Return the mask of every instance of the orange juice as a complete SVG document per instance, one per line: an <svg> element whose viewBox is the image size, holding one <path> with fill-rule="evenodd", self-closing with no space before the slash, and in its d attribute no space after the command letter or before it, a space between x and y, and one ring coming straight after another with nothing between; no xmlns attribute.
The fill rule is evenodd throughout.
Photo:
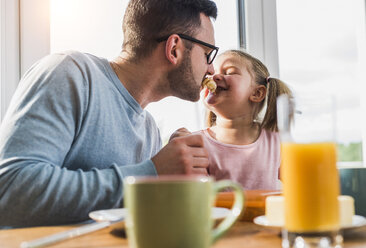
<svg viewBox="0 0 366 248"><path fill-rule="evenodd" d="M284 142L281 146L282 163L281 168L281 176L283 180L283 192L285 199L285 227L288 231L293 232L330 231L339 229L339 209L337 197L340 190L338 172L336 166L336 145L333 143L311 143L307 144L289 143Z"/></svg>

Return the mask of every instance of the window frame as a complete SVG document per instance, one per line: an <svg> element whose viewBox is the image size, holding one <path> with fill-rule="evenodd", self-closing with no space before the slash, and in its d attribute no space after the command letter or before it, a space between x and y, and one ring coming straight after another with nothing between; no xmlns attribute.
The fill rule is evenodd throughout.
<svg viewBox="0 0 366 248"><path fill-rule="evenodd" d="M20 4L19 0L0 0L1 8L0 17L1 21L0 60L0 104L0 121L2 120L9 105L10 100L18 84L20 76L20 54L19 39L20 35L19 32Z"/></svg>
<svg viewBox="0 0 366 248"><path fill-rule="evenodd" d="M245 1L245 23L246 50L251 54L261 60L267 67L273 77L279 77L278 43L277 36L277 20L276 1L260 0L237 0L240 1Z"/></svg>

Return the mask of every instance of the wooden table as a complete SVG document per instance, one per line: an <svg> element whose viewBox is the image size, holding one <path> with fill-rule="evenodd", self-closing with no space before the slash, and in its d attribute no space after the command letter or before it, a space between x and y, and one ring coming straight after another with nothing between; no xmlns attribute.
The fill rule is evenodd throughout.
<svg viewBox="0 0 366 248"><path fill-rule="evenodd" d="M241 247L250 248L281 247L281 239L278 231L273 229L264 228L256 225L250 222L239 221L228 232L225 236L212 246L212 248L243 248ZM50 246L54 248L58 247L71 248L89 248L98 247L111 248L115 247L121 248L125 248L129 247L124 231L121 227L121 224L116 224L112 226L96 232L72 239ZM11 248L20 247L20 242L31 240L73 228L74 226L57 226L53 227L39 227L4 230L0 231L0 248ZM345 237L345 248L356 248L366 247L366 228L361 228L353 232L348 234Z"/></svg>

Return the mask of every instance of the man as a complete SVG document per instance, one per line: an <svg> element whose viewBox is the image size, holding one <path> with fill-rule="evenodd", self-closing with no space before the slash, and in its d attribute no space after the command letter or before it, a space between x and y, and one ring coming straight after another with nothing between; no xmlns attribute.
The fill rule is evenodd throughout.
<svg viewBox="0 0 366 248"><path fill-rule="evenodd" d="M0 226L14 227L71 223L87 220L89 211L121 207L123 199L123 178L130 175L205 174L208 163L207 153L203 147L203 139L198 135L179 136L179 132L162 150L159 132L153 119L144 109L150 103L171 95L190 101L198 101L202 79L208 74L213 74L212 61L218 49L214 45L214 33L211 18L216 18L217 12L215 3L210 0L130 0L123 21L124 40L121 54L112 62L87 54L73 52L51 55L39 61L24 75L14 96L0 129Z"/></svg>

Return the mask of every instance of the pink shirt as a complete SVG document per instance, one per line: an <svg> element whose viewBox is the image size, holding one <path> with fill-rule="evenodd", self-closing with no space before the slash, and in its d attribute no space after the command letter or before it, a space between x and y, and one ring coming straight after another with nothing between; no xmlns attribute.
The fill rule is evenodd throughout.
<svg viewBox="0 0 366 248"><path fill-rule="evenodd" d="M269 131L263 129L259 137L254 143L247 145L235 145L222 143L212 138L209 134L207 130L198 131L203 134L205 147L209 154L209 161L210 163L208 171L216 180L229 179L239 183L243 186L244 189L279 189L279 183L280 151L280 141L278 133Z"/></svg>

